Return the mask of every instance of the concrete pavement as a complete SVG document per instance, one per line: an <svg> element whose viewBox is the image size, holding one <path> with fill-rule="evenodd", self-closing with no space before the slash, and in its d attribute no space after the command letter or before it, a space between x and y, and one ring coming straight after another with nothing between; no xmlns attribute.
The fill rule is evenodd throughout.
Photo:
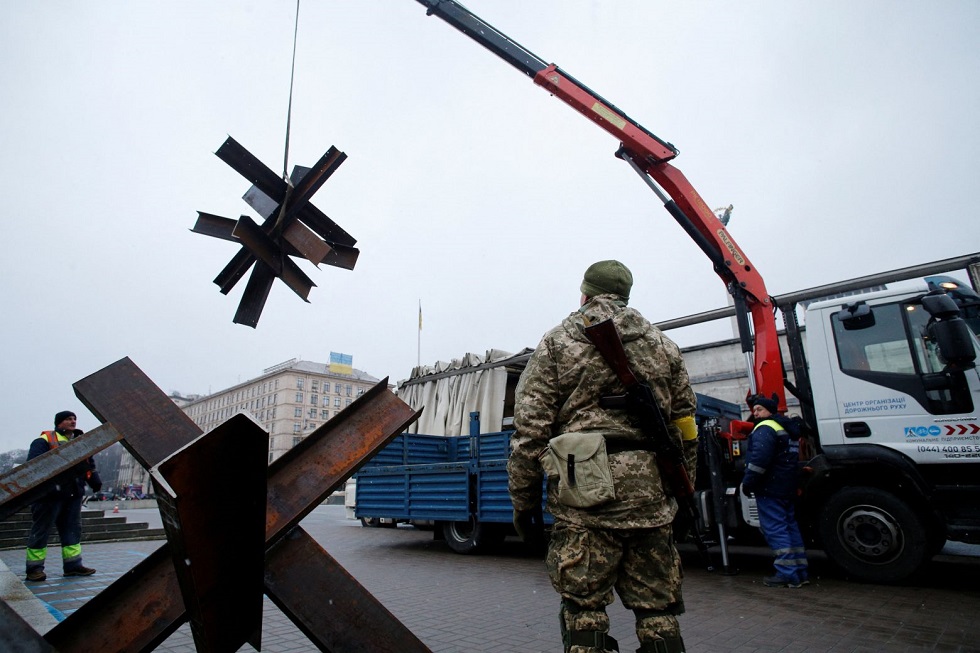
<svg viewBox="0 0 980 653"><path fill-rule="evenodd" d="M692 551L684 548L686 613L680 619L689 653L796 653L839 652L896 653L910 651L980 653L980 630L975 622L980 610L980 558L940 556L918 581L899 586L878 586L847 581L817 553L812 554L813 585L796 590L765 588L760 579L771 571L769 555L763 549L735 548L733 558L741 572L733 577L704 571ZM518 542L509 540L493 555L469 556L456 555L429 533L405 526L394 529L362 528L358 522L345 519L343 506L320 506L302 522L305 529L435 652L561 651L557 623L558 602L540 559L527 556ZM84 562L100 571L89 578L61 578L59 569L49 569L49 580L28 587L53 618L68 614L163 543L137 542L84 545ZM263 650L286 653L315 650L307 638L267 599L263 627ZM609 609L613 635L619 639L621 652L636 650L632 616L617 600ZM186 624L156 650L186 653L196 650ZM22 578L24 551L0 551L0 559ZM152 517L134 510L129 519L152 522Z"/></svg>

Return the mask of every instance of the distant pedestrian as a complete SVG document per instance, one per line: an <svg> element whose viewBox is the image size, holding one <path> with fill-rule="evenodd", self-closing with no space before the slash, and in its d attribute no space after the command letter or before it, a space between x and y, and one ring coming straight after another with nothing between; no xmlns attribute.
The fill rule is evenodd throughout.
<svg viewBox="0 0 980 653"><path fill-rule="evenodd" d="M552 584L561 597L560 624L565 653L590 653L618 650L618 642L610 635L607 608L617 592L626 608L634 612L640 653L683 653L684 647L677 618L684 610L681 592L682 570L671 532L677 504L665 490L649 438L628 408L608 406L602 398L626 393L615 372L584 333L585 326L612 319L635 374L650 387L669 424L667 433L686 454L688 475L693 479L696 467L697 433L694 415L697 401L678 347L636 310L627 306L633 279L625 265L613 260L596 262L585 271L579 308L544 335L525 368L516 391L512 452L508 460L509 488L515 512L515 526L526 542L541 538L543 462L554 452L568 463L548 469L547 506L555 521L546 560ZM588 481L605 476L609 484ZM565 492L573 485L582 493ZM586 463L581 472L575 461ZM599 485L609 490L593 492Z"/></svg>
<svg viewBox="0 0 980 653"><path fill-rule="evenodd" d="M86 482L96 493L101 489L102 483L96 470L94 460L90 457L67 472L48 482L46 494L31 506L32 524L27 543L26 560L26 579L33 582L46 580L45 566L48 541L52 527L56 527L61 543L64 576L87 576L95 573L95 569L83 566L81 551L81 506ZM56 413L54 420L55 430L42 432L30 445L28 461L82 434L82 430L76 429L77 416L69 410Z"/></svg>
<svg viewBox="0 0 980 653"><path fill-rule="evenodd" d="M777 398L754 395L747 398L756 425L750 435L748 445L747 466L742 485L744 491L755 495L761 529L775 556L775 575L764 578L765 586L798 588L809 583L808 566L804 543L795 514L795 504L799 482L799 436L790 419L777 413Z"/></svg>

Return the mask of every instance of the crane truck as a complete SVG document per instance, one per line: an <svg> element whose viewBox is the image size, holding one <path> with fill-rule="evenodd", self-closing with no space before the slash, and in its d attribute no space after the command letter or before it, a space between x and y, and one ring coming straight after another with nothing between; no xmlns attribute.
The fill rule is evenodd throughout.
<svg viewBox="0 0 980 653"><path fill-rule="evenodd" d="M980 544L980 377L974 363L978 349L975 319L963 320L980 305L976 293L963 286L951 291L936 285L809 304L805 316L805 345L794 303L780 307L768 293L761 274L685 176L671 163L679 151L553 63L549 64L453 0L417 0L428 11L479 43L620 141L616 154L637 173L706 256L731 295L752 393L777 396L780 411L786 411L787 388L798 401L805 426L801 517L806 528L833 561L855 577L877 581L898 581L911 575L949 540ZM736 490L745 433L724 431L717 457L725 482L703 492L716 504L748 501ZM784 369L775 317L782 308L792 364L792 383ZM709 512L717 516L727 514L723 509Z"/></svg>

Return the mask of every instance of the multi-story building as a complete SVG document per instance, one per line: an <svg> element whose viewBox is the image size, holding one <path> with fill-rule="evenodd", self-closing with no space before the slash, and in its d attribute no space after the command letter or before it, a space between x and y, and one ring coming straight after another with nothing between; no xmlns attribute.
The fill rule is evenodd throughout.
<svg viewBox="0 0 980 653"><path fill-rule="evenodd" d="M173 392L171 398L206 433L236 414L246 413L269 433L269 463L303 440L308 434L348 406L359 396L378 383L379 379L352 367L352 356L331 353L331 363L322 363L292 359L266 369L260 376L205 396L194 395L185 397ZM141 486L143 492L149 492L149 474L126 452L120 464L119 487Z"/></svg>

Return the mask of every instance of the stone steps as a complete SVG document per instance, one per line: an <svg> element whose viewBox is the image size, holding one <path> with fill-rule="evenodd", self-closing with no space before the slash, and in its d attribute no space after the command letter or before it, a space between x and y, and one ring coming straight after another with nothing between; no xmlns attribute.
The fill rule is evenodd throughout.
<svg viewBox="0 0 980 653"><path fill-rule="evenodd" d="M82 510L82 542L98 542L133 541L165 539L166 535L162 528L150 528L147 522L128 522L124 515L111 513L107 516L104 510ZM30 511L26 508L0 523L0 549L24 548L31 523ZM56 529L52 529L49 546L60 544Z"/></svg>

